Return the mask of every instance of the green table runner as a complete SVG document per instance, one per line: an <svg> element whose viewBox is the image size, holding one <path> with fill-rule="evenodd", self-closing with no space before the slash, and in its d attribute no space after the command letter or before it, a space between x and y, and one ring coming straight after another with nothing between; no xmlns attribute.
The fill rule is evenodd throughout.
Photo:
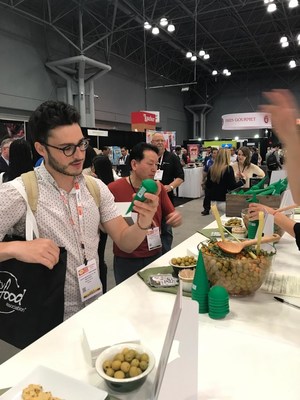
<svg viewBox="0 0 300 400"><path fill-rule="evenodd" d="M150 275L155 275L159 273L162 274L166 274L170 273L171 274L174 272L172 267L170 266L166 266L168 267L159 267L151 268L141 271L138 272L138 275L151 290L161 292L176 294L178 289L178 286L168 287L153 287L148 283ZM183 295L188 297L192 297L190 292L183 291Z"/></svg>

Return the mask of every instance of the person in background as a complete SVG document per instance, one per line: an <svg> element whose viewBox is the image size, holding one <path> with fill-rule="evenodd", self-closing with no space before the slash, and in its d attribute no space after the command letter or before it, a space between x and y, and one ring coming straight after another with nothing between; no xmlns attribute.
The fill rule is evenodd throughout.
<svg viewBox="0 0 300 400"><path fill-rule="evenodd" d="M108 157L110 157L111 151L110 147L106 146L102 146L101 148L102 154Z"/></svg>
<svg viewBox="0 0 300 400"><path fill-rule="evenodd" d="M10 162L9 161L8 171L3 174L3 178L2 182L7 182L12 180L24 173L28 172L33 170L33 163L32 152L30 144L24 139L16 139L11 143L10 148L10 152L9 156Z"/></svg>
<svg viewBox="0 0 300 400"><path fill-rule="evenodd" d="M108 157L104 155L98 155L93 159L92 164L92 170L95 176L107 185L115 180L114 178L112 165ZM102 283L103 287L103 293L107 293L107 265L105 261L105 251L107 240L108 234L100 228L100 239L98 249L99 263L99 267L100 279Z"/></svg>
<svg viewBox="0 0 300 400"><path fill-rule="evenodd" d="M190 162L190 161L187 149L183 147L181 148L182 154L183 159L186 165L187 164Z"/></svg>
<svg viewBox="0 0 300 400"><path fill-rule="evenodd" d="M82 173L86 175L89 175L94 176L91 168L92 166L92 162L93 160L96 156L97 155L95 149L90 145L87 146L85 158L83 165L83 169Z"/></svg>
<svg viewBox="0 0 300 400"><path fill-rule="evenodd" d="M147 235L143 242L131 253L127 253L121 250L115 242L113 246L114 256L114 273L117 285L152 262L160 256L162 252L162 246L159 229L160 229L163 217L170 226L176 227L181 225L182 219L181 215L176 211L167 194L165 187L159 182L157 182L160 187L159 201L159 205L151 223L146 231ZM150 144L141 142L133 147L130 154L131 173L129 177L125 177L115 182L109 184L109 188L117 202L131 202L134 195L139 189L144 179L153 179L156 173L158 164L158 148Z"/></svg>
<svg viewBox="0 0 300 400"><path fill-rule="evenodd" d="M208 171L205 194L206 199L205 199L203 204L207 204L207 208L203 211L208 211L209 214L211 201L216 201L219 211L225 212L226 193L231 190L235 189L244 185L246 182L245 176L242 175L240 180L237 182L235 179L233 168L230 164L230 154L229 150L223 148L219 150L215 160L213 164ZM202 212L202 215L209 215L206 213Z"/></svg>
<svg viewBox="0 0 300 400"><path fill-rule="evenodd" d="M65 286L64 320L85 307L86 302L82 300L80 289L84 290L78 279L77 268L89 263L94 275L88 277L93 278L93 296L88 303L94 300L102 294L102 286L97 272L98 262L99 224L101 223L103 227L122 251L130 253L143 241L146 235L146 229L151 223L158 206L158 195L145 193L146 202L134 201L134 209L139 215L137 222L129 227L118 211L112 195L105 184L97 179L93 180L100 193L100 206L98 207L88 188L82 172L88 141L83 135L79 124L80 116L74 106L56 101L47 101L40 105L31 115L28 125L37 152L44 157L44 162L40 167L35 169L39 194L37 208L35 215L40 237L31 241L14 241L7 244L5 253L0 253L0 261L16 258L28 262L40 263L51 269L57 264L59 256L59 247L65 247L67 251L67 266ZM21 194L12 184L8 182L0 187L0 240L13 229L14 234L24 235L27 205Z"/></svg>
<svg viewBox="0 0 300 400"><path fill-rule="evenodd" d="M259 153L258 148L257 148L253 146L252 148L251 161L249 161L253 164L260 166L261 164L262 158Z"/></svg>
<svg viewBox="0 0 300 400"><path fill-rule="evenodd" d="M280 153L279 155L280 145L278 144L273 144L270 150L267 152L266 157L266 163L268 170L269 176L271 173L271 171L283 169L282 168L280 160Z"/></svg>
<svg viewBox="0 0 300 400"><path fill-rule="evenodd" d="M232 164L237 161L237 159L236 148L234 147L233 146L230 150L230 163Z"/></svg>
<svg viewBox="0 0 300 400"><path fill-rule="evenodd" d="M208 172L210 168L213 164L218 154L218 149L216 148L212 148L211 156L208 158L206 163L203 169L202 183L201 184L203 189L206 191L206 183ZM204 209L201 213L201 215L206 216L204 215L209 215L210 207L210 205L209 196L204 195L203 205L203 209Z"/></svg>
<svg viewBox="0 0 300 400"><path fill-rule="evenodd" d="M174 199L174 190L182 184L184 180L184 172L181 164L178 158L175 154L170 152L165 149L165 143L163 134L159 133L155 133L152 137L152 144L158 148L159 162L159 166L154 179L161 181L165 188L173 205ZM164 254L171 249L172 245L173 239L172 227L166 223L167 222L163 219L161 227L162 253Z"/></svg>
<svg viewBox="0 0 300 400"><path fill-rule="evenodd" d="M206 149L206 156L204 158L203 162L203 166L204 168L207 162L212 156L212 147L210 146L209 145Z"/></svg>
<svg viewBox="0 0 300 400"><path fill-rule="evenodd" d="M179 159L182 166L185 166L187 163L187 155L182 152L182 150L181 146L176 146L175 149L175 153Z"/></svg>
<svg viewBox="0 0 300 400"><path fill-rule="evenodd" d="M124 146L122 147L121 148L121 152L122 156L120 157L118 163L119 161L119 165L125 165L128 158L129 161L129 156L128 149Z"/></svg>
<svg viewBox="0 0 300 400"><path fill-rule="evenodd" d="M121 149L121 154L123 155L119 158L118 163L118 167L119 173L121 176L122 177L129 176L130 172L130 159L128 150L124 145Z"/></svg>
<svg viewBox="0 0 300 400"><path fill-rule="evenodd" d="M9 152L10 146L13 140L10 138L5 138L1 143L1 147L0 166L0 173L2 172L6 172L8 171L9 161Z"/></svg>
<svg viewBox="0 0 300 400"><path fill-rule="evenodd" d="M262 179L265 175L265 172L261 168L256 165L251 163L250 158L251 160L251 153L249 148L245 146L238 149L238 157L237 162L232 165L235 175L236 181L240 181L240 179L245 177L246 181L245 188L249 188L250 178L256 176Z"/></svg>

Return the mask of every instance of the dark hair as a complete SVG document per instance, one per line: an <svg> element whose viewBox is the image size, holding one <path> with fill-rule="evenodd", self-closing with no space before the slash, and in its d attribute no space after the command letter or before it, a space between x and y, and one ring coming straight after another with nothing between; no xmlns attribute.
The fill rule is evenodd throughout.
<svg viewBox="0 0 300 400"><path fill-rule="evenodd" d="M175 151L179 151L180 150L181 152L182 147L178 145L178 146L175 147Z"/></svg>
<svg viewBox="0 0 300 400"><path fill-rule="evenodd" d="M99 179L100 179L107 185L112 182L114 181L112 169L112 165L110 160L107 156L103 155L98 155L93 159L92 163L93 167L94 167L95 173Z"/></svg>
<svg viewBox="0 0 300 400"><path fill-rule="evenodd" d="M62 102L56 101L46 101L39 106L31 115L28 124L28 129L34 143L37 142L43 143L47 143L48 138L50 130L60 126L67 125L71 125L75 123L80 123L80 115L74 106Z"/></svg>
<svg viewBox="0 0 300 400"><path fill-rule="evenodd" d="M93 160L97 155L96 151L94 149L91 145L89 145L86 150L84 163L83 165L83 169L91 167Z"/></svg>
<svg viewBox="0 0 300 400"><path fill-rule="evenodd" d="M159 154L159 151L157 147L151 144L143 142L140 142L133 147L130 153L129 159L130 161L130 166L132 160L140 161L144 159L144 151L152 151L156 153L157 154Z"/></svg>
<svg viewBox="0 0 300 400"><path fill-rule="evenodd" d="M32 152L30 144L24 139L16 139L11 143L10 148L9 162L8 173L8 181L12 180L24 173L33 170L33 165Z"/></svg>

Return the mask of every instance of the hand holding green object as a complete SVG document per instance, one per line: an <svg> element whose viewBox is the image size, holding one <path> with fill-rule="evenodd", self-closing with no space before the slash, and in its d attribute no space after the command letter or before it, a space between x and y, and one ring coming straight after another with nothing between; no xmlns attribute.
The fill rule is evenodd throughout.
<svg viewBox="0 0 300 400"><path fill-rule="evenodd" d="M157 184L154 180L150 179L146 179L144 180L143 180L141 185L139 189L135 195L133 200L130 205L126 213L127 215L133 208L135 199L140 201L143 202L147 199L143 196L146 192L154 194L156 193L158 189Z"/></svg>

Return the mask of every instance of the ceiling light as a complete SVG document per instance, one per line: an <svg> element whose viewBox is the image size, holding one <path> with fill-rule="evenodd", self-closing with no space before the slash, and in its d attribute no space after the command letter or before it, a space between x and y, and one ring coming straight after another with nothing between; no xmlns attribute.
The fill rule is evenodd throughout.
<svg viewBox="0 0 300 400"><path fill-rule="evenodd" d="M181 88L181 92L185 92L189 91L189 86L185 87L183 87Z"/></svg>
<svg viewBox="0 0 300 400"><path fill-rule="evenodd" d="M152 34L154 35L158 35L159 33L159 28L155 26L155 27L152 28Z"/></svg>
<svg viewBox="0 0 300 400"><path fill-rule="evenodd" d="M196 61L197 59L197 58L194 54L191 58L191 61Z"/></svg>
<svg viewBox="0 0 300 400"><path fill-rule="evenodd" d="M235 138L235 140L239 140L239 136L235 136L234 140Z"/></svg>
<svg viewBox="0 0 300 400"><path fill-rule="evenodd" d="M255 138L259 138L259 134L255 134L254 137Z"/></svg>
<svg viewBox="0 0 300 400"><path fill-rule="evenodd" d="M147 30L151 29L152 27L149 22L146 21L144 24L144 28Z"/></svg>
<svg viewBox="0 0 300 400"><path fill-rule="evenodd" d="M226 76L231 76L231 72L229 70L228 73L227 72Z"/></svg>
<svg viewBox="0 0 300 400"><path fill-rule="evenodd" d="M223 72L224 75L227 75L229 71L227 70L229 69L224 69Z"/></svg>
<svg viewBox="0 0 300 400"><path fill-rule="evenodd" d="M290 9L291 8L294 8L298 6L299 5L298 0L290 0L288 5Z"/></svg>
<svg viewBox="0 0 300 400"><path fill-rule="evenodd" d="M217 136L213 139L217 141L218 139L219 141L219 137Z"/></svg>
<svg viewBox="0 0 300 400"><path fill-rule="evenodd" d="M300 34L297 35L297 40L300 41Z"/></svg>
<svg viewBox="0 0 300 400"><path fill-rule="evenodd" d="M191 58L192 56L192 52L188 51L186 54L187 59L188 58Z"/></svg>
<svg viewBox="0 0 300 400"><path fill-rule="evenodd" d="M289 66L291 69L296 67L296 63L295 60L291 60L289 63Z"/></svg>
<svg viewBox="0 0 300 400"><path fill-rule="evenodd" d="M276 4L272 3L270 3L267 8L267 11L270 13L276 11L277 7Z"/></svg>
<svg viewBox="0 0 300 400"><path fill-rule="evenodd" d="M204 50L200 50L199 52L199 56L202 57L205 55L205 51Z"/></svg>
<svg viewBox="0 0 300 400"><path fill-rule="evenodd" d="M166 27L168 25L168 21L167 18L164 17L160 19L160 22L159 22L162 27Z"/></svg>
<svg viewBox="0 0 300 400"><path fill-rule="evenodd" d="M218 74L218 71L217 70L213 70L212 73L213 77L214 76Z"/></svg>
<svg viewBox="0 0 300 400"><path fill-rule="evenodd" d="M169 24L167 28L168 32L174 32L175 31L175 27L172 23L170 24Z"/></svg>
<svg viewBox="0 0 300 400"><path fill-rule="evenodd" d="M288 41L287 37L286 36L282 36L280 39L280 43L283 43Z"/></svg>
<svg viewBox="0 0 300 400"><path fill-rule="evenodd" d="M207 53L202 57L205 59L209 59L210 57L208 53Z"/></svg>
<svg viewBox="0 0 300 400"><path fill-rule="evenodd" d="M283 42L282 41L281 46L284 48L289 46L289 42L288 41L287 42Z"/></svg>
<svg viewBox="0 0 300 400"><path fill-rule="evenodd" d="M264 3L267 4L271 1L269 0L264 0Z"/></svg>

